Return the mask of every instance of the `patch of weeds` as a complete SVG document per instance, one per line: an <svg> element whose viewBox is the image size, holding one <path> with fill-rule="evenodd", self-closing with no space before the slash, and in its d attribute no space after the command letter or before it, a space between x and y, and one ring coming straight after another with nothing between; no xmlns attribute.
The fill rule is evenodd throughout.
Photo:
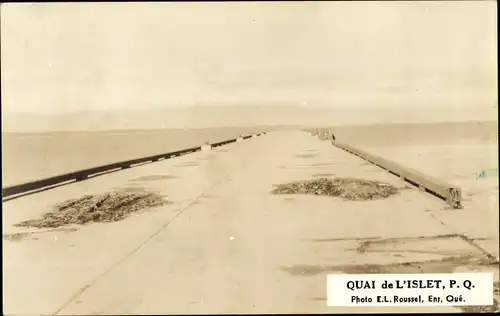
<svg viewBox="0 0 500 316"><path fill-rule="evenodd" d="M14 226L21 227L52 228L74 224L81 225L93 222L115 222L123 219L132 213L166 204L167 202L161 195L151 192L133 192L121 191L95 195L86 195L81 198L68 200L56 205L53 211L45 214L40 218L36 219L32 219L18 223Z"/></svg>
<svg viewBox="0 0 500 316"><path fill-rule="evenodd" d="M271 192L274 194L308 194L322 196L330 196L339 197L348 200L373 200L387 198L398 193L398 189L391 185L383 182L359 179L351 178L339 178L333 179L321 178L319 179L293 182L279 185Z"/></svg>

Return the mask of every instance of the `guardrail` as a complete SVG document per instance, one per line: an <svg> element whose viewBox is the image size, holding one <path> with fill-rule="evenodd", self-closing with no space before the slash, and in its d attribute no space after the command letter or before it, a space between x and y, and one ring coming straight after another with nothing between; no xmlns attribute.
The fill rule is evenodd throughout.
<svg viewBox="0 0 500 316"><path fill-rule="evenodd" d="M37 190L59 185L71 181L80 181L88 179L91 176L95 176L116 170L132 168L132 166L142 164L148 162L153 162L194 152L201 151L201 146L194 147L166 153L118 162L81 170L29 182L2 188L2 198L30 192ZM237 141L237 138L209 144L213 147L217 147L229 144ZM252 135L242 136L241 139L247 139L252 137ZM259 136L266 133L258 133L257 136Z"/></svg>
<svg viewBox="0 0 500 316"><path fill-rule="evenodd" d="M408 182L418 187L422 191L430 193L444 200L454 209L462 208L461 203L462 199L461 188L444 182L441 180L418 171L396 163L379 156L369 153L363 150L335 140L333 133L330 133L331 137L330 139L333 145L342 149L374 164L399 177L403 180Z"/></svg>

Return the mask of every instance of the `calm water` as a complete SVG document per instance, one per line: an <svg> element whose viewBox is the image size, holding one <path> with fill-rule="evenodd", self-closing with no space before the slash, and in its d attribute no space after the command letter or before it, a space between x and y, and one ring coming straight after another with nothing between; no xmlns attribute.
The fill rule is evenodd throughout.
<svg viewBox="0 0 500 316"><path fill-rule="evenodd" d="M461 187L466 203L473 204L476 210L487 210L498 214L498 122L474 122L427 124L390 124L371 127L352 127L332 128L338 140L344 141L390 160ZM485 177L477 177L484 170Z"/></svg>
<svg viewBox="0 0 500 316"><path fill-rule="evenodd" d="M409 167L426 173L440 179L459 186L466 190L474 190L479 189L478 185L497 185L498 171L498 143L479 142L464 144L465 143L434 145L381 146L363 146L363 149ZM486 177L477 178L483 169Z"/></svg>
<svg viewBox="0 0 500 316"><path fill-rule="evenodd" d="M499 189L498 182L498 143L477 141L465 143L463 141L454 144L432 145L382 146L364 146L365 150L412 168L458 186L462 189L463 205L474 211L480 216L487 215L493 221L498 222ZM479 176L484 171L483 175Z"/></svg>
<svg viewBox="0 0 500 316"><path fill-rule="evenodd" d="M163 153L185 148L198 146L207 141L215 142L237 137L241 133L250 133L263 131L258 128L207 128L194 130L157 130L123 131L83 132L20 133L2 133L2 187L77 170L119 161Z"/></svg>
<svg viewBox="0 0 500 316"><path fill-rule="evenodd" d="M2 133L2 187L99 165L197 146L206 141L214 142L237 137L240 133L246 134L263 131L263 126L253 128L211 128L191 130L172 129L168 130L140 130L89 132L16 133ZM472 177L483 169L499 168L496 153L498 135L496 122L468 122L466 123L392 124L372 126L352 126L333 128L337 138L359 146L367 146L373 151L410 166L449 180L458 181L460 176Z"/></svg>

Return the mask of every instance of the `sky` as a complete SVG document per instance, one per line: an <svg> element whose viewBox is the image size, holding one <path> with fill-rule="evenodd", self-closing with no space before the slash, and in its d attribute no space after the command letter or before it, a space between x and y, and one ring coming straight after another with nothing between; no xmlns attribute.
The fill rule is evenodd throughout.
<svg viewBox="0 0 500 316"><path fill-rule="evenodd" d="M389 103L403 107L432 105L489 106L497 99L497 21L495 1L416 1L327 2L245 2L63 3L10 3L1 5L1 38L2 112L57 113L84 110L110 110L222 105L297 105L307 107L330 107L379 106Z"/></svg>

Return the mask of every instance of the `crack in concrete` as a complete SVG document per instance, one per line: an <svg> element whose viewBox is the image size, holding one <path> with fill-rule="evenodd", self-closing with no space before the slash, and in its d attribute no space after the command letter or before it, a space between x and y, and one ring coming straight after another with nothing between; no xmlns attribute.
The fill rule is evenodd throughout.
<svg viewBox="0 0 500 316"><path fill-rule="evenodd" d="M189 203L181 209L177 209L177 214L158 229L123 257L108 268L92 280L91 282L84 286L74 294L54 312L50 315L54 316L59 314L63 310L76 300L86 291L98 282L102 278L110 273L117 267L123 263L133 255L136 253L151 240L155 237L160 233L174 221L187 211L190 207L196 204L207 193L228 179L233 175L234 171L232 171L224 176L218 181L208 188L201 194L196 197Z"/></svg>

